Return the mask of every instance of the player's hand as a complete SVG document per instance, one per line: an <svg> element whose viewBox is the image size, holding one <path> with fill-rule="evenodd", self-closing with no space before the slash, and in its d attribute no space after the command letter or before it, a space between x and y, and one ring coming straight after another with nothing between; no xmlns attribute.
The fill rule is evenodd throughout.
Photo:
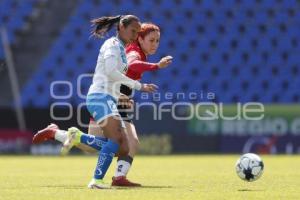
<svg viewBox="0 0 300 200"><path fill-rule="evenodd" d="M171 56L166 56L162 58L157 65L158 65L159 68L164 68L171 64L172 62L173 57Z"/></svg>
<svg viewBox="0 0 300 200"><path fill-rule="evenodd" d="M123 94L121 94L118 100L118 105L125 107L127 109L131 109L133 107L134 101L127 96Z"/></svg>
<svg viewBox="0 0 300 200"><path fill-rule="evenodd" d="M155 92L158 88L159 87L154 84L142 84L141 91L148 92Z"/></svg>

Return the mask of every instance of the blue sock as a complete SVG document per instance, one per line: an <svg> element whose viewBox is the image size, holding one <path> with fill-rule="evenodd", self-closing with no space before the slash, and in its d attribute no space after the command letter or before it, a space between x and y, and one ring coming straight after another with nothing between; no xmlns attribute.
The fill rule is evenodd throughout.
<svg viewBox="0 0 300 200"><path fill-rule="evenodd" d="M107 143L107 138L96 136L88 134L82 134L80 138L80 143L82 143L87 145L99 151L100 151L103 146L103 145Z"/></svg>
<svg viewBox="0 0 300 200"><path fill-rule="evenodd" d="M115 154L118 150L119 148L119 144L118 144L112 140L109 139L108 141L102 148L99 155L96 168L94 174L94 178L97 179L103 179L110 165Z"/></svg>

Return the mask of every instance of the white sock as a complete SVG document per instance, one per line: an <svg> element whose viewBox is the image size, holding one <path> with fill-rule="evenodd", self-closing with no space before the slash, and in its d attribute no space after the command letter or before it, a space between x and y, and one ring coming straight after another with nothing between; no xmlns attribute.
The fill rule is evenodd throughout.
<svg viewBox="0 0 300 200"><path fill-rule="evenodd" d="M67 137L67 131L63 130L57 130L55 134L55 140L60 141L58 142L64 143L66 141Z"/></svg>
<svg viewBox="0 0 300 200"><path fill-rule="evenodd" d="M131 166L132 165L128 162L123 160L118 160L117 163L117 167L115 173L115 177L124 176L126 176Z"/></svg>

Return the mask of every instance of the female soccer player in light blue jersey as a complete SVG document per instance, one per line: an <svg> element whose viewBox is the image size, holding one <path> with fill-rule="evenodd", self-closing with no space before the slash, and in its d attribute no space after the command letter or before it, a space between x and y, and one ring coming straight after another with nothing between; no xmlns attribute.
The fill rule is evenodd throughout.
<svg viewBox="0 0 300 200"><path fill-rule="evenodd" d="M129 149L123 122L120 116L116 105L120 95L120 86L123 84L133 89L140 90L146 92L154 92L158 86L151 84L142 84L135 80L128 78L125 74L128 68L125 50L126 44L136 41L141 25L139 19L135 16L129 14L124 16L108 17L102 17L91 21L96 26L93 35L103 37L116 23L117 27L117 35L106 40L100 49L92 84L90 86L86 101L88 110L95 120L101 127L106 138L101 138L104 142L101 148L93 178L87 186L92 189L101 189L109 187L103 183L103 179L111 163L112 159L116 153L120 156L128 156ZM89 135L83 133L76 128L72 128L68 130L69 134L67 134L68 138L58 138L67 136L64 131L62 135L54 128L50 126L39 132L33 140L34 143L38 143L40 139L39 135L43 135L43 132L48 131L58 140L65 140L63 150L67 152L73 146L81 143L89 145L97 145L97 143L91 143Z"/></svg>
<svg viewBox="0 0 300 200"><path fill-rule="evenodd" d="M90 113L98 124L102 127L105 137L108 138L108 142L103 146L100 152L94 175L94 177L87 187L92 188L101 188L106 187L102 180L105 175L115 153L125 156L128 154L129 149L123 123L117 108L117 101L120 95L120 89L121 83L131 88L148 92L154 92L157 87L153 84L142 84L139 82L128 78L125 74L128 68L125 50L126 44L136 40L140 29L140 21L136 16L130 15L125 16L109 17L104 17L92 20L96 27L94 31L94 35L102 37L114 24L117 24L117 36L109 39L105 41L100 50L94 76L92 85L90 86L87 98L87 107ZM74 135L80 139L80 132L76 131Z"/></svg>

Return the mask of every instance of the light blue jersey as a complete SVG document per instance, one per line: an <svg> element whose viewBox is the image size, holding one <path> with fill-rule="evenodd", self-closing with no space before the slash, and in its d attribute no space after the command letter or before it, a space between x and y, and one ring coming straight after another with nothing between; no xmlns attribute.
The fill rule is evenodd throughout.
<svg viewBox="0 0 300 200"><path fill-rule="evenodd" d="M96 69L93 78L93 82L89 89L88 94L97 93L105 93L110 95L117 99L120 94L120 87L122 83L134 89L141 89L141 84L137 81L133 80L125 76L127 71L128 67L126 56L125 48L122 42L116 37L112 37L105 41L101 48L99 52Z"/></svg>
<svg viewBox="0 0 300 200"><path fill-rule="evenodd" d="M90 86L86 102L88 110L93 117L97 123L99 123L109 116L119 115L117 108L117 102L120 95L120 88L121 84L123 84L134 89L141 89L141 83L140 83L125 76L128 68L124 44L116 37L112 37L104 42L100 50L94 75L92 85Z"/></svg>

